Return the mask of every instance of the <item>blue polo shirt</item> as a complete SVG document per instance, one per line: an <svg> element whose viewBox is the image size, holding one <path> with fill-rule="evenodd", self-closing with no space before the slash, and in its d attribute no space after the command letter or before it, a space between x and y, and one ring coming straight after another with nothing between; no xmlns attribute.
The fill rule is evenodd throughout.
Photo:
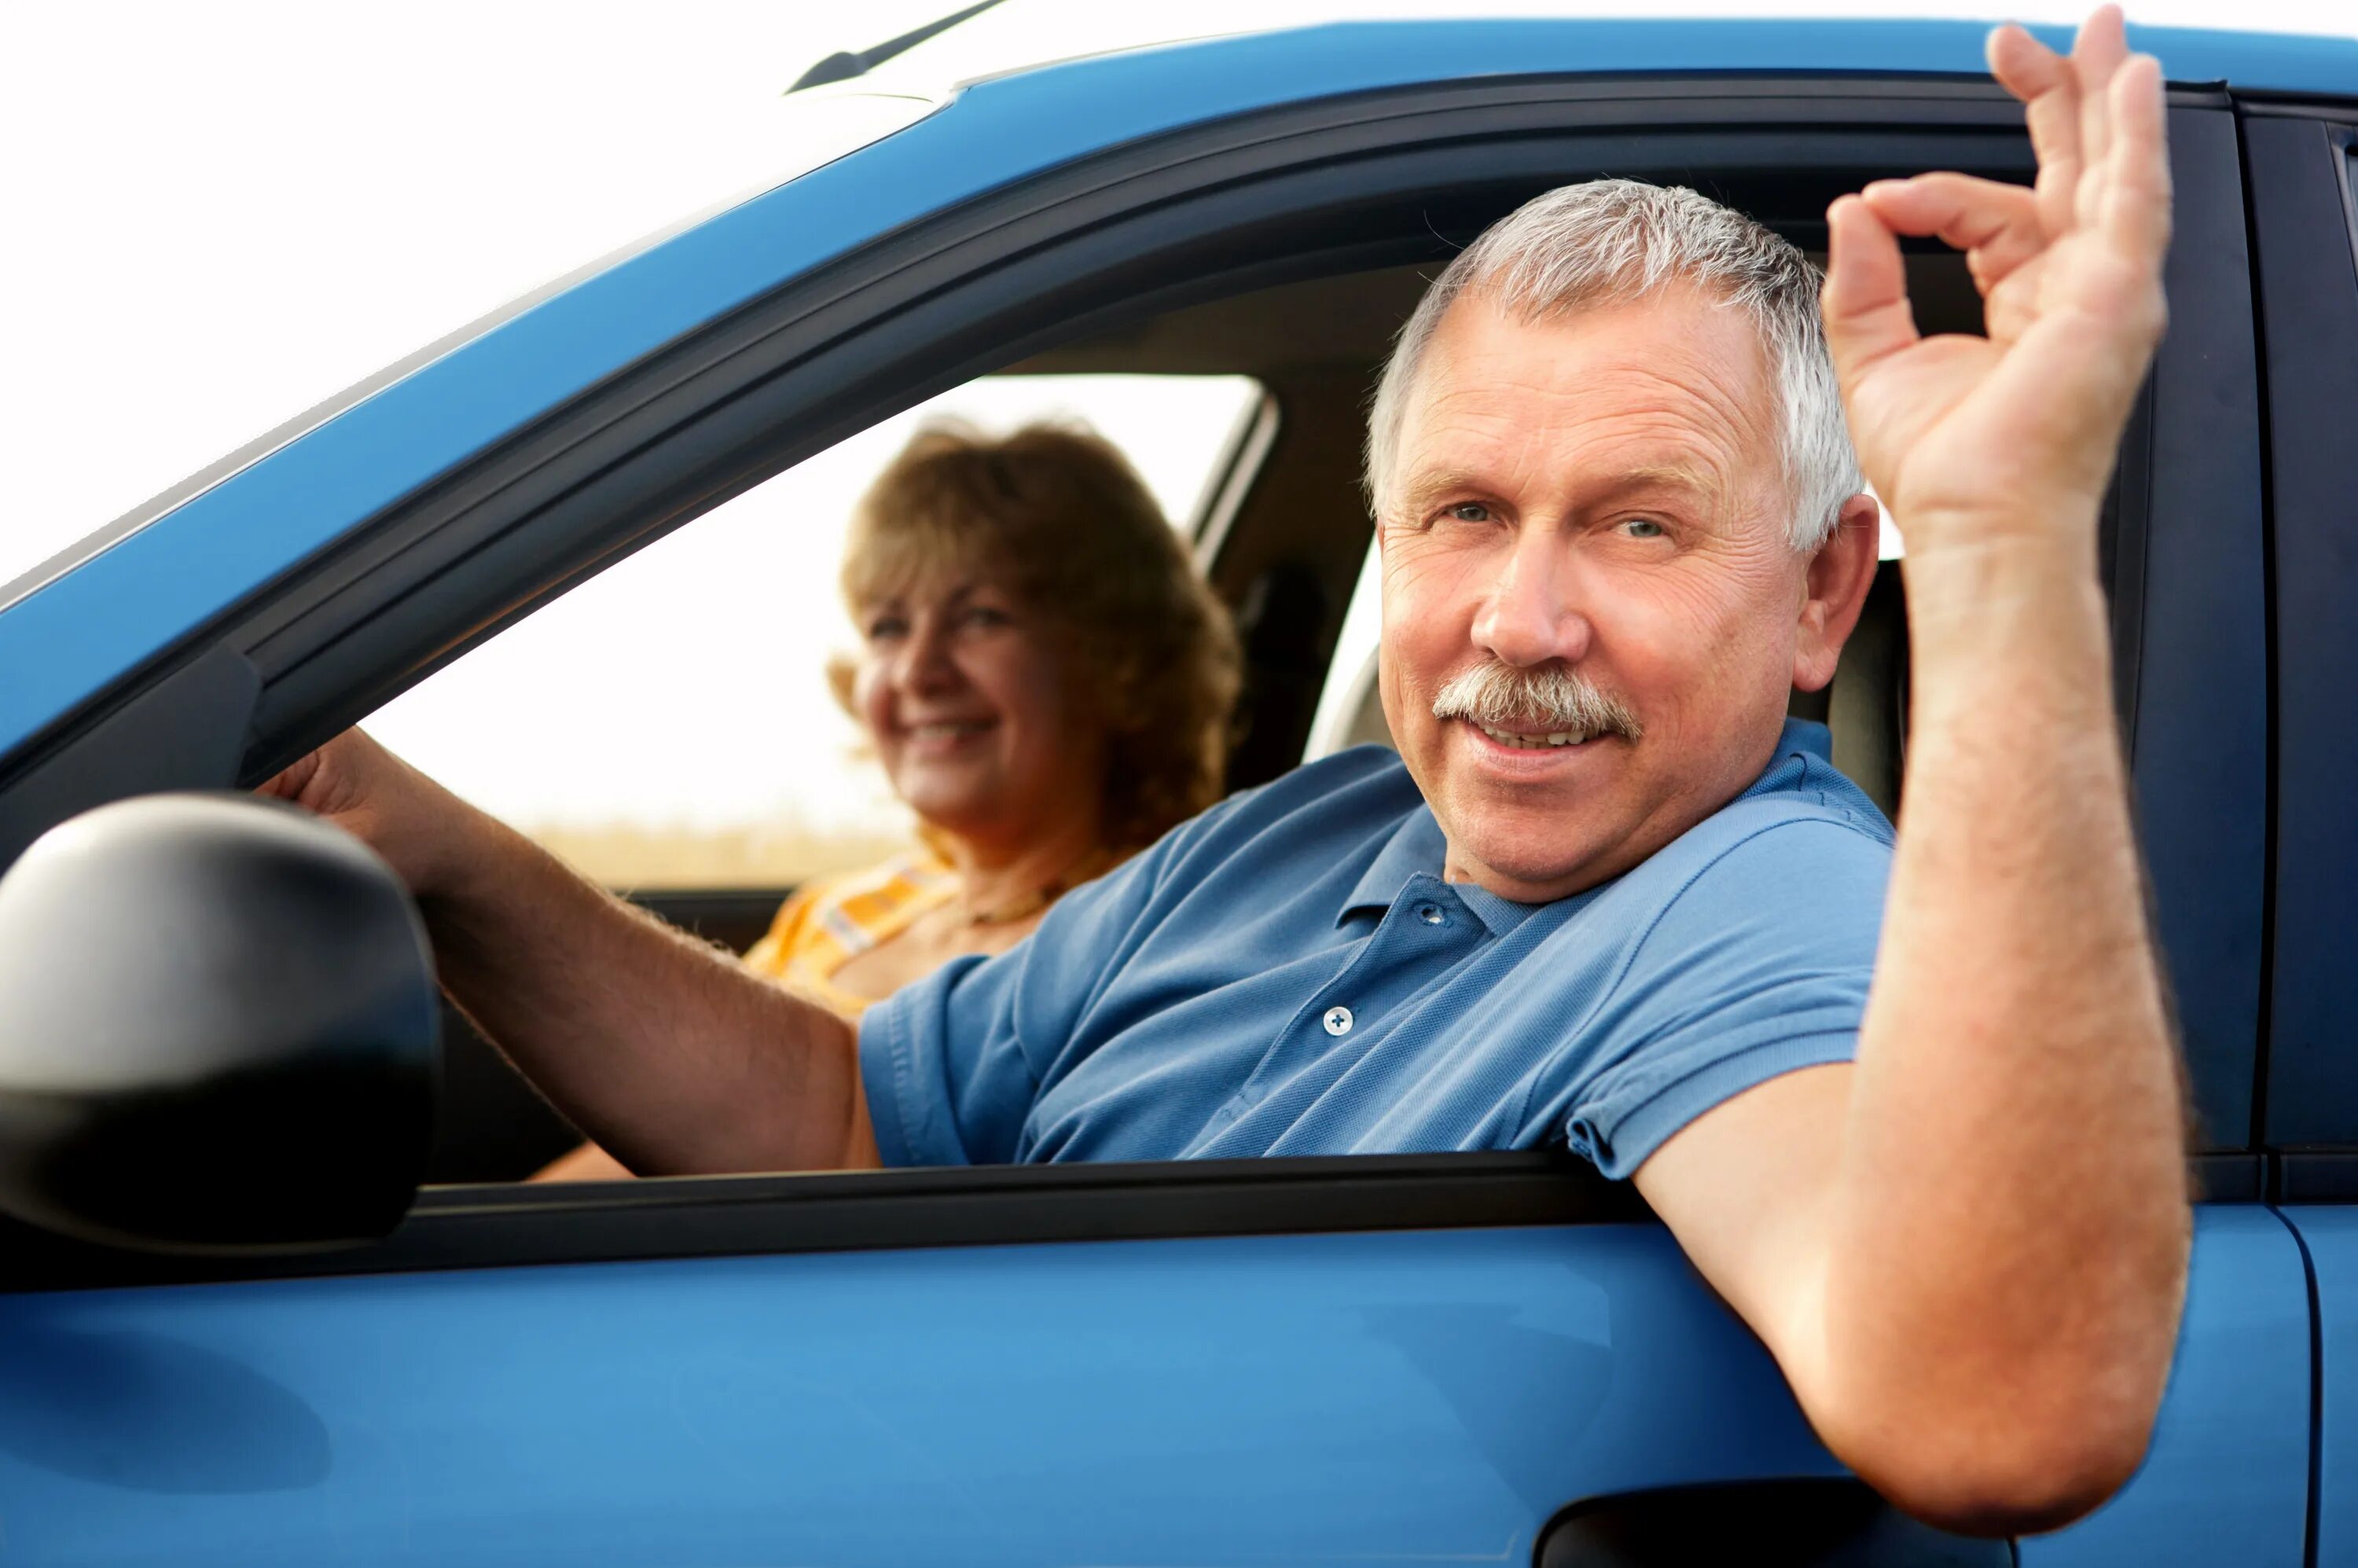
<svg viewBox="0 0 2358 1568"><path fill-rule="evenodd" d="M952 1164L1522 1149L1567 1142L1612 1177L1628 1175L1668 1137L1711 1107L1781 1072L1852 1057L1875 955L1893 831L1873 803L1830 765L1823 727L1790 720L1764 774L1735 801L1616 881L1553 903L1524 905L1444 879L1444 838L1400 759L1367 746L1308 765L1185 823L1112 873L1062 898L1028 939L1001 956L961 958L869 1010L860 1032L862 1074L878 1143L888 1164Z"/></svg>

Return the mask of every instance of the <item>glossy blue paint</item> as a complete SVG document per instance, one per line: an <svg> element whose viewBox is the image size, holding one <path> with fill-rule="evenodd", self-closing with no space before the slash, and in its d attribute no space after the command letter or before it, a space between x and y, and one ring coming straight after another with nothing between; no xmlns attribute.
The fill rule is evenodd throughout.
<svg viewBox="0 0 2358 1568"><path fill-rule="evenodd" d="M2320 1423L2319 1433L2316 1568L2358 1568L2358 1206L2289 1206L2282 1212L2302 1239L2313 1271L2317 1308Z"/></svg>
<svg viewBox="0 0 2358 1568"><path fill-rule="evenodd" d="M2023 1568L2171 1564L2299 1568L2309 1480L2309 1307L2298 1245L2277 1214L2256 1205L2199 1207L2189 1293L2169 1388L2147 1460L2136 1479L2108 1505L2070 1530L2022 1543Z"/></svg>
<svg viewBox="0 0 2358 1568"><path fill-rule="evenodd" d="M1071 1245L593 1266L0 1298L0 1518L11 1563L1185 1563L1525 1562L1549 1514L1572 1498L1683 1481L1833 1472L1763 1351L1701 1287L1659 1227L1594 1227ZM2025 1546L2027 1564L2299 1563L2308 1436L2306 1292L2290 1235L2264 1209L2202 1210L2186 1333L2151 1461L2129 1491L2082 1527Z"/></svg>
<svg viewBox="0 0 2358 1568"><path fill-rule="evenodd" d="M1671 1480L1831 1471L1760 1347L1697 1284L1665 1231L1620 1227L1072 1245L582 1267L0 1298L0 1521L10 1563L377 1563L959 1564L1528 1562L1537 1530L1567 1497Z"/></svg>
<svg viewBox="0 0 2358 1568"><path fill-rule="evenodd" d="M1982 26L1938 21L1585 21L1346 24L1146 50L1042 69L974 87L941 114L697 226L503 322L218 484L0 613L0 756L86 697L419 485L549 407L704 321L887 231L979 192L1113 145L1197 121L1316 97L1408 83L1531 72L1796 71L1980 73ZM2153 29L2138 34L2177 79L2358 94L2358 41Z"/></svg>

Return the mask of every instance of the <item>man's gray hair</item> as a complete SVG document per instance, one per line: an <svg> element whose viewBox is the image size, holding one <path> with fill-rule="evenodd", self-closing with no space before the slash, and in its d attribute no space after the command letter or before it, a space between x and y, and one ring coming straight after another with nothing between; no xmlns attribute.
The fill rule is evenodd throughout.
<svg viewBox="0 0 2358 1568"><path fill-rule="evenodd" d="M1674 281L1685 281L1750 314L1764 346L1780 404L1782 463L1795 509L1787 527L1794 548L1812 551L1832 534L1843 502L1866 488L1847 428L1820 317L1820 273L1795 246L1758 222L1689 189L1659 187L1628 179L1603 179L1558 188L1534 199L1494 225L1450 262L1401 330L1373 400L1366 449L1366 485L1379 519L1390 503L1407 406L1425 351L1447 308L1466 293L1479 294L1520 320L1560 319L1585 307L1637 300Z"/></svg>

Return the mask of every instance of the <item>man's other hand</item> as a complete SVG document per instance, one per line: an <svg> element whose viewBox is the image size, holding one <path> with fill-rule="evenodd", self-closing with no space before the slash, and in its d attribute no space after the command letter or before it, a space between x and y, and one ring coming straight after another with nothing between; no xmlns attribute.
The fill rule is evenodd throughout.
<svg viewBox="0 0 2358 1568"><path fill-rule="evenodd" d="M744 971L732 957L633 908L354 730L337 737L265 783L258 793L291 802L354 834L386 860L421 903L442 983L477 1025L576 1124L640 1173L878 1166L881 1162L860 1085L854 1032L841 1019Z"/></svg>
<svg viewBox="0 0 2358 1568"><path fill-rule="evenodd" d="M417 772L359 729L339 735L261 784L256 793L299 806L361 838L388 862L417 899L424 900L441 892L465 860L460 840L476 812L427 776Z"/></svg>

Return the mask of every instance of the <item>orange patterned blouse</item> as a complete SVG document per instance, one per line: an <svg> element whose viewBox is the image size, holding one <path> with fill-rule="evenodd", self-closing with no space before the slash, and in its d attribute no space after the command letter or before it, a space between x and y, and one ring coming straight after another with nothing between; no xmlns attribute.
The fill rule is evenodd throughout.
<svg viewBox="0 0 2358 1568"><path fill-rule="evenodd" d="M816 881L802 887L781 905L769 932L744 955L743 964L755 972L801 991L845 1018L856 1020L873 1000L836 987L831 977L851 959L905 930L913 921L955 896L959 881L951 865L933 849L922 846L868 870Z"/></svg>

